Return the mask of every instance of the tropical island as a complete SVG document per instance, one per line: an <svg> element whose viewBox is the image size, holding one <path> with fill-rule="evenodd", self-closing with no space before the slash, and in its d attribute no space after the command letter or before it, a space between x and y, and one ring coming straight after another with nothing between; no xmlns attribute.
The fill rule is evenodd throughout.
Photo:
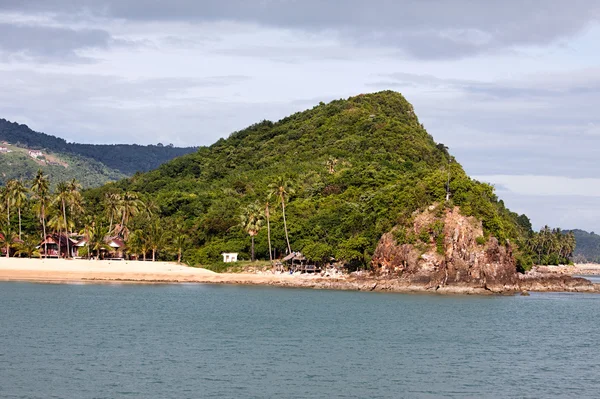
<svg viewBox="0 0 600 399"><path fill-rule="evenodd" d="M0 245L5 256L105 259L133 261L144 260L176 262L216 271L231 271L231 265L223 262L223 253L235 253L259 273L275 275L275 284L351 289L492 292L513 292L523 290L596 290L589 281L563 275L549 276L530 271L534 265L570 264L575 247L574 233L546 227L535 233L527 216L511 212L495 194L491 185L471 179L443 143L436 143L419 121L411 104L399 93L387 91L320 104L307 111L296 113L275 123L265 120L193 153L173 159L154 170L84 191L76 180L52 183L41 170L29 181L10 179L3 188L0 209ZM295 272L311 275L295 285L287 276ZM207 277L193 275L184 281L207 281Z"/></svg>

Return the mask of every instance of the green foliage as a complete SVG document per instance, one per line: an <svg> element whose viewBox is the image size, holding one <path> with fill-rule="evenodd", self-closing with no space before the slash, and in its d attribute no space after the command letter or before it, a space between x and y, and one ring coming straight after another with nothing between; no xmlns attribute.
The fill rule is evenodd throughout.
<svg viewBox="0 0 600 399"><path fill-rule="evenodd" d="M155 216L168 223L176 219L184 219L190 243L183 253L184 261L193 264L208 264L220 261L222 252L238 252L247 259L252 245L247 232L240 228L239 216L248 205L258 202L263 207L270 193L270 243L278 258L289 250L308 252L314 261L323 261L333 257L355 268L366 267L382 234L409 220L414 212L436 202L442 204L437 212L443 212L446 204L459 205L463 213L482 219L486 235L496 236L502 242L524 243L531 230L526 217L509 211L495 195L492 186L472 180L449 154L445 146L434 141L416 117L412 105L398 93L386 91L317 105L309 110L291 115L276 123L264 121L232 134L210 146L163 164L158 169L85 192L88 208L99 214L105 214L102 199L106 193L136 193L142 200L156 203ZM254 236L257 259L269 259L267 231L263 228ZM428 243L432 235L442 250L443 226L431 226L419 238ZM398 229L394 232L399 243L415 243L418 238L407 230ZM450 201L445 202L448 172L450 176Z"/></svg>
<svg viewBox="0 0 600 399"><path fill-rule="evenodd" d="M477 244L482 246L485 245L486 241L487 241L485 237L484 236L480 236L476 238L476 242Z"/></svg>
<svg viewBox="0 0 600 399"><path fill-rule="evenodd" d="M588 232L576 229L570 231L574 236L576 243L576 247L574 253L574 258L577 263L600 263L600 235L593 232Z"/></svg>
<svg viewBox="0 0 600 399"><path fill-rule="evenodd" d="M534 263L541 265L551 265L568 264L572 258L576 244L574 232L564 232L559 228L552 229L546 226L538 232L530 234L523 249L524 253L532 258Z"/></svg>
<svg viewBox="0 0 600 399"><path fill-rule="evenodd" d="M159 145L100 145L69 143L63 139L33 131L26 126L0 119L0 141L5 141L11 144L11 153L0 154L0 185L11 179L31 179L40 167L55 182L76 179L85 187L94 187L130 176L139 171L143 172L154 169L163 163L176 157L196 151L196 147L181 148ZM42 155L37 162L28 155L28 149L42 150L50 154L52 159Z"/></svg>

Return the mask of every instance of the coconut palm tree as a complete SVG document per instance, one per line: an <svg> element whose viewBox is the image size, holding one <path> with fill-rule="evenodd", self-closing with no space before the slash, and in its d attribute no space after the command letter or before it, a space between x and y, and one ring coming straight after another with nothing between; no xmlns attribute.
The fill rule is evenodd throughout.
<svg viewBox="0 0 600 399"><path fill-rule="evenodd" d="M6 252L5 256L8 258L10 257L10 250L15 244L15 239L18 237L12 228L9 223L4 223L0 231L0 247L5 248Z"/></svg>
<svg viewBox="0 0 600 399"><path fill-rule="evenodd" d="M87 245L90 259L95 250L96 254L96 260L100 260L100 251L103 249L111 250L110 246L106 243L106 239L108 235L108 229L102 226L102 224L95 221L89 226L86 226L85 231L85 237L87 241Z"/></svg>
<svg viewBox="0 0 600 399"><path fill-rule="evenodd" d="M266 202L265 207L265 214L267 225L268 242L269 252L269 258L272 263L273 259L273 256L271 243L270 224L270 200L271 196L269 195Z"/></svg>
<svg viewBox="0 0 600 399"><path fill-rule="evenodd" d="M106 193L104 200L105 211L107 216L109 220L109 234L111 234L114 220L120 215L121 211L121 200L122 202L121 196L117 193Z"/></svg>
<svg viewBox="0 0 600 399"><path fill-rule="evenodd" d="M129 231L128 226L130 219L138 214L138 212L142 209L143 205L139 198L137 194L132 192L127 192L122 196L121 207L120 212L122 217L121 220L121 229L123 237L125 238L129 235Z"/></svg>
<svg viewBox="0 0 600 399"><path fill-rule="evenodd" d="M139 229L132 232L129 236L127 242L127 246L129 250L137 256L138 254L142 253L143 260L146 261L146 255L148 251L148 241L146 235L143 230Z"/></svg>
<svg viewBox="0 0 600 399"><path fill-rule="evenodd" d="M245 208L243 212L240 216L240 226L250 235L252 244L251 245L251 260L255 262L255 254L254 245L255 237L261 229L263 220L263 215L261 207L258 203L252 203Z"/></svg>
<svg viewBox="0 0 600 399"><path fill-rule="evenodd" d="M283 177L279 177L275 183L269 184L270 194L276 196L280 199L282 210L282 215L284 224L284 228L288 250L288 254L292 252L289 240L285 211L285 207L286 199L289 199L290 196L294 194L294 190L290 185Z"/></svg>
<svg viewBox="0 0 600 399"><path fill-rule="evenodd" d="M60 209L49 208L50 212L48 222L48 226L53 232L58 233L58 258L61 258L61 252L63 235L62 232L67 230L67 225L65 224L65 220L61 214Z"/></svg>
<svg viewBox="0 0 600 399"><path fill-rule="evenodd" d="M25 203L27 199L27 194L28 190L21 180L15 180L10 189L10 195L12 199L13 204L17 207L18 211L19 229L19 239L21 239L22 233L22 227L21 214L22 208Z"/></svg>
<svg viewBox="0 0 600 399"><path fill-rule="evenodd" d="M147 228L146 236L146 240L148 248L152 250L152 261L154 262L156 259L156 252L160 249L165 245L168 238L167 232L159 219L156 219L152 222L151 222Z"/></svg>
<svg viewBox="0 0 600 399"><path fill-rule="evenodd" d="M7 224L10 225L10 207L11 205L14 201L12 196L13 188L15 184L16 180L12 179L7 181L5 186L3 190L2 191L2 199L4 203L6 212L7 212Z"/></svg>
<svg viewBox="0 0 600 399"><path fill-rule="evenodd" d="M32 183L31 190L34 195L34 197L37 201L36 208L37 206L37 214L41 222L43 231L43 236L44 242L46 238L46 211L49 201L49 192L50 194L48 176L44 175L41 169L39 169ZM47 244L45 243L44 246L44 256L47 257Z"/></svg>
<svg viewBox="0 0 600 399"><path fill-rule="evenodd" d="M70 245L68 237L69 236L68 232L67 211L67 206L71 201L72 194L68 183L63 182L59 182L56 188L56 192L54 202L56 204L61 208L63 220L64 224L63 225L66 237L67 254L67 258L70 257ZM60 250L60 244L59 247Z"/></svg>
<svg viewBox="0 0 600 399"><path fill-rule="evenodd" d="M33 256L42 257L38 248L38 243L39 241L35 235L25 235L21 241L16 246L17 250L16 255L24 255L31 259Z"/></svg>

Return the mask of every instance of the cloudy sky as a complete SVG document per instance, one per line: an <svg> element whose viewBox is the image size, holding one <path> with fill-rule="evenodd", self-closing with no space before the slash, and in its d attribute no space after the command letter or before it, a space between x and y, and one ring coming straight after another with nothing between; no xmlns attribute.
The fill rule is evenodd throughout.
<svg viewBox="0 0 600 399"><path fill-rule="evenodd" d="M94 143L173 143L177 145L206 145L261 119L274 120L321 102L389 88L404 93L435 140L446 144L471 175L496 185L498 193L512 210L528 214L537 228L544 224L600 231L600 2L596 0L515 0L493 1L455 0L169 0L0 0L0 116L71 141Z"/></svg>

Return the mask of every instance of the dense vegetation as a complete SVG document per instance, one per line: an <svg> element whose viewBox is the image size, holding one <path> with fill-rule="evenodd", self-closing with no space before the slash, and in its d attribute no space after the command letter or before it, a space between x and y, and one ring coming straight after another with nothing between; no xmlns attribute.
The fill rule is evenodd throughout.
<svg viewBox="0 0 600 399"><path fill-rule="evenodd" d="M86 188L99 186L111 181L115 181L127 177L127 175L107 167L103 164L94 160L74 155L64 155L52 154L69 165L67 167L60 165L40 165L37 161L33 159L26 152L13 151L12 153L0 154L0 184L5 185L9 180L18 179L31 180L35 175L38 169L42 168L53 183L75 179L81 182L82 186Z"/></svg>
<svg viewBox="0 0 600 399"><path fill-rule="evenodd" d="M183 219L191 241L185 256L190 263L206 263L218 260L221 252L234 251L249 259L254 241L256 257L263 259L293 251L301 251L316 262L336 258L356 267L367 266L380 236L398 223L407 223L414 211L446 197L448 176L451 203L461 206L463 213L482 219L486 233L496 236L500 241L517 243L523 250L517 254L525 266L532 263L526 243L532 233L528 217L510 212L496 196L492 186L470 179L442 144L437 144L420 123L411 105L398 93L387 91L318 105L312 109L289 116L276 123L266 121L253 125L193 154L178 158L150 172L87 193L86 197L96 213L103 213L102 198L106 193L131 191L156 202L159 216L168 220ZM240 226L240 216L250 208L262 210L262 220L268 210L269 220L251 233Z"/></svg>
<svg viewBox="0 0 600 399"><path fill-rule="evenodd" d="M31 149L41 149L60 154L70 155L93 160L104 165L107 169L112 169L125 175L132 175L138 171L142 172L154 169L163 163L176 157L196 151L195 147L180 148L170 145L150 145L146 146L118 144L114 145L100 145L69 143L63 139L34 131L25 125L10 122L4 119L0 119L0 140L23 147Z"/></svg>
<svg viewBox="0 0 600 399"><path fill-rule="evenodd" d="M242 259L276 259L292 251L302 251L311 261L323 263L335 259L352 268L367 268L380 236L396 225L410 223L414 212L436 202L449 206L458 205L464 214L473 215L482 220L485 234L495 236L502 244L512 243L521 270L530 267L533 262L546 263L568 259L572 250L568 245L547 244L551 242L562 242L566 235L553 230L554 241L540 240L540 233L533 233L528 217L510 212L496 196L492 186L470 179L442 144L437 144L419 122L410 104L398 93L387 91L318 105L312 109L289 116L276 123L263 121L199 151L173 160L150 172L86 191L79 197L77 189L66 195L68 206L62 210L67 219L62 230L88 232L94 237L103 236L96 229L102 228L105 236L116 235L123 237L130 253L173 260L179 257L190 264L211 264L219 261L223 252L239 252ZM28 218L31 222L28 231L41 232L40 197L34 189ZM66 187L62 183L57 188L54 198Z"/></svg>
<svg viewBox="0 0 600 399"><path fill-rule="evenodd" d="M578 263L584 263L588 262L595 263L600 263L600 235L593 232L588 232L576 229L570 231L574 237L577 245L574 254L574 261Z"/></svg>

